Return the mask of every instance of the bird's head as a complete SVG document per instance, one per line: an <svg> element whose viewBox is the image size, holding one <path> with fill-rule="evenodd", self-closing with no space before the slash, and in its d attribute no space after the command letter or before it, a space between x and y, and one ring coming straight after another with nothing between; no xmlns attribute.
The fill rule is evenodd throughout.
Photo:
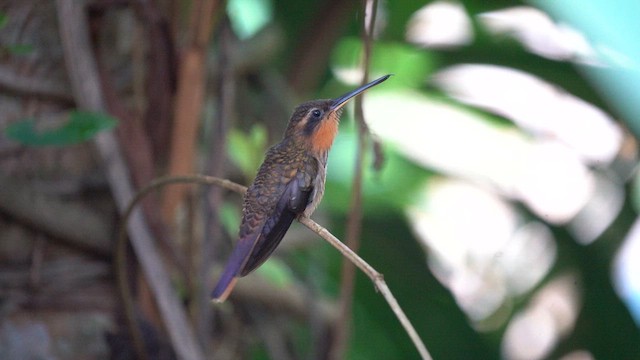
<svg viewBox="0 0 640 360"><path fill-rule="evenodd" d="M296 108L291 117L284 137L298 139L309 145L312 151L320 153L325 152L329 150L337 133L340 115L343 107L348 101L368 89L385 81L391 75L386 75L367 84L334 99L320 100L315 100L303 103Z"/></svg>

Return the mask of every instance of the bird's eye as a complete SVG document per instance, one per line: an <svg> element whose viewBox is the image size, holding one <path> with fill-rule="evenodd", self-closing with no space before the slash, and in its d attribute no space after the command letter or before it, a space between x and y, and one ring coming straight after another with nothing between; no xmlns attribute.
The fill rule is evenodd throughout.
<svg viewBox="0 0 640 360"><path fill-rule="evenodd" d="M316 109L312 111L312 116L316 118L320 118L322 114L322 112L320 110Z"/></svg>

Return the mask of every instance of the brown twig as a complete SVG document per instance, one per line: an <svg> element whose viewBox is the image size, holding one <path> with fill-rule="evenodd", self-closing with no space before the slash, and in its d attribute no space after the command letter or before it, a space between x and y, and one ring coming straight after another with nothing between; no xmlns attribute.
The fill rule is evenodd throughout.
<svg viewBox="0 0 640 360"><path fill-rule="evenodd" d="M326 229L309 218L300 218L299 222L306 226L328 242L339 251L370 278L378 290L383 296L407 333L423 359L432 359L426 347L415 330L385 282L383 275L378 272L348 247Z"/></svg>
<svg viewBox="0 0 640 360"><path fill-rule="evenodd" d="M369 137L369 130L364 118L363 105L363 94L355 99L355 115L358 132L354 175L352 186L349 214L346 227L346 245L356 253L359 248L363 214L362 199L362 189L364 170L364 155ZM342 266L339 309L340 313L339 322L336 326L330 353L330 359L342 359L347 349L351 330L352 305L355 277L355 269L353 263L344 257ZM370 59L372 47L373 33L377 12L377 0L369 0L363 2L365 9L369 4L371 8L370 22L366 23L367 17L363 16L362 29L362 39L364 47L363 62L364 73L361 82L361 87L368 82Z"/></svg>
<svg viewBox="0 0 640 360"><path fill-rule="evenodd" d="M124 156L129 168L134 187L137 188L150 182L156 177L156 153L153 148L149 134L145 127L139 113L129 108L117 92L112 75L107 70L103 64L97 61L98 71L100 78L102 91L108 112L119 119L119 126L115 129ZM160 198L156 196L146 198L142 205L143 212L146 220L155 238L159 239L163 254L184 273L185 269L184 260L180 252L176 251L176 246L168 238L166 227L159 210Z"/></svg>
<svg viewBox="0 0 640 360"><path fill-rule="evenodd" d="M143 337L137 325L135 313L135 308L128 284L128 280L126 262L127 239L126 234L127 224L137 204L148 194L154 190L170 184L193 182L199 182L218 185L236 192L245 193L246 187L233 183L227 180L213 181L204 181L210 177L203 177L199 175L189 175L187 176L161 177L151 183L140 190L130 201L123 215L123 223L120 228L116 245L115 262L115 266L119 291L124 305L125 315L133 341L139 356L146 357L146 353L143 349Z"/></svg>
<svg viewBox="0 0 640 360"><path fill-rule="evenodd" d="M119 94L112 74L100 56L96 56L96 60L101 88L107 111L119 119L119 125L116 129L116 133L131 175L134 187L139 187L152 181L156 176L156 161L160 152L154 150L150 135L154 132L147 129L141 115L145 98L151 103L154 93L148 93L146 97L143 90L144 73L141 69L144 57L144 52L142 44L154 43L153 39L145 39L140 36L133 36L138 42L133 44L132 56L134 97L139 100L137 108L129 106ZM182 253L176 250L176 245L168 240L166 228L161 215L158 196L147 197L142 205L143 214L153 236L161 245L161 253L174 264L184 273L185 269ZM144 277L140 276L136 284L138 299L149 299L138 303L142 304L139 309L155 328L160 328L162 323L160 311L155 301L155 296L149 284L144 283ZM91 39L98 39L104 23L110 13L106 3L101 3L102 7L91 7L90 16L92 35ZM161 128L162 116L156 119L156 126ZM149 78L156 78L161 75L150 73ZM100 47L95 44L95 51L99 54ZM156 91L162 91L162 86L156 85ZM166 78L168 71L163 71L162 76ZM162 110L162 106L155 106L157 110ZM112 4L120 7L124 4ZM140 25L135 28L140 30ZM136 55L140 58L137 62ZM135 32L141 35L141 31Z"/></svg>
<svg viewBox="0 0 640 360"><path fill-rule="evenodd" d="M135 7L145 29L148 46L148 54L146 60L146 65L148 69L148 74L146 78L146 96L147 100L144 117L145 126L148 131L156 160L164 161L167 153L167 144L170 138L171 122L173 111L173 97L176 86L176 53L169 23L158 7L158 1L144 0L138 0Z"/></svg>
<svg viewBox="0 0 640 360"><path fill-rule="evenodd" d="M204 359L204 355L196 342L179 300L171 289L169 277L157 250L142 213L138 210L131 212L129 221L123 232L127 231L131 238L131 242L155 295L175 351L180 358L197 360ZM106 111L104 97L102 93L96 64L91 48L87 20L83 2L70 0L56 0L59 29L65 62L75 101L80 108L93 111ZM124 210L128 201L133 197L134 191L130 179L130 175L113 132L102 132L95 139L95 144L102 158L114 199L119 209Z"/></svg>
<svg viewBox="0 0 640 360"><path fill-rule="evenodd" d="M212 176L224 178L227 152L226 150L229 124L234 117L233 105L235 101L235 75L230 63L231 57L231 49L234 42L234 36L230 24L226 21L221 24L217 37L219 46L219 76L216 80L217 110L211 126L211 136L207 138L209 158L206 165L206 173ZM223 200L223 189L219 187L210 187L205 192L204 212L205 216L205 236L200 243L201 249L195 262L199 267L197 274L198 284L194 293L196 330L202 342L207 343L212 333L212 308L208 299L211 286L210 270L213 264L216 246L222 243L222 229L219 210Z"/></svg>
<svg viewBox="0 0 640 360"><path fill-rule="evenodd" d="M298 221L327 241L369 277L383 296L409 336L422 359L432 359L427 349L385 282L383 276L327 230L309 218L301 217ZM133 307L132 301L127 288L121 284L126 282L126 270L124 263L126 252L126 238L123 230L130 214L139 200L153 190L166 185L176 183L197 183L221 186L226 189L243 194L245 193L247 188L231 181L214 177L201 175L186 175L173 177L169 176L158 179L142 189L131 201L126 212L117 245L118 275L124 302L129 302L128 306Z"/></svg>
<svg viewBox="0 0 640 360"><path fill-rule="evenodd" d="M205 60L207 46L211 35L216 12L220 5L218 0L198 0L193 2L187 48L184 53L180 63L178 85L175 108L168 173L174 175L193 173L195 162L195 153L197 141L199 118L204 100L206 73ZM167 223L171 223L175 209L182 201L185 188L181 187L171 187L165 192L163 202L163 214Z"/></svg>

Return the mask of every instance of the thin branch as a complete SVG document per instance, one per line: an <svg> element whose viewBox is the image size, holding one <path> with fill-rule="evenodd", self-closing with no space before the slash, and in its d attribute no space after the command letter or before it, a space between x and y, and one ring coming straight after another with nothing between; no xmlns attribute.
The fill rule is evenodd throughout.
<svg viewBox="0 0 640 360"><path fill-rule="evenodd" d="M232 45L235 41L231 25L225 20L220 27L217 38L219 46L219 68L220 75L216 80L216 112L209 128L211 135L206 138L209 158L206 162L205 171L209 176L224 177L227 153L226 149L230 122L234 118L235 88L236 78L230 63ZM196 277L197 281L193 289L195 327L202 343L206 344L213 333L212 308L208 298L212 286L210 272L214 261L215 249L220 245L223 233L220 212L220 206L223 202L223 189L219 187L209 187L204 193L204 230L205 236L203 240L199 242L200 251L194 256L193 263L197 264Z"/></svg>
<svg viewBox="0 0 640 360"><path fill-rule="evenodd" d="M166 145L170 140L171 123L173 112L173 93L176 87L177 77L177 55L173 39L179 38L172 36L168 20L160 10L158 1L146 0L137 0L138 6L134 6L145 32L143 40L148 42L148 51L145 58L139 60L146 61L147 70L145 89L146 102L144 117L145 126L149 133L151 142L155 153L155 158L164 160L168 152ZM136 51L141 55L145 55L144 51Z"/></svg>
<svg viewBox="0 0 640 360"><path fill-rule="evenodd" d="M409 336L423 359L432 359L426 347L422 341L385 282L382 274L378 272L325 228L316 223L309 218L300 218L298 221L327 241L339 251L370 278L376 287L381 293Z"/></svg>
<svg viewBox="0 0 640 360"><path fill-rule="evenodd" d="M349 214L346 227L346 245L355 252L359 250L363 215L362 196L362 188L364 172L364 158L368 140L370 136L369 130L364 118L363 103L364 93L355 100L355 114L357 130L357 144ZM347 349L351 331L352 303L355 279L355 269L352 263L347 258L343 259L340 291L339 318L340 323L335 327L334 341L331 348L330 359L342 359ZM364 73L361 82L361 87L368 83L373 36L377 12L378 0L365 0L363 4L365 9L364 13L371 11L368 24L366 15L362 19L362 40L364 49L363 60ZM367 9L368 5L372 7Z"/></svg>
<svg viewBox="0 0 640 360"><path fill-rule="evenodd" d="M138 112L127 106L127 102L118 93L113 76L99 60L97 64L100 77L101 87L106 107L109 113L119 119L119 124L115 132L117 136L133 182L133 186L137 188L150 182L157 176L157 169L155 160L158 154L153 148L151 139ZM160 200L158 196L146 198L141 208L153 236L160 241L162 253L184 273L185 271L184 259L176 249L176 245L169 240L167 231L159 210ZM98 18L94 18L94 24L99 24Z"/></svg>
<svg viewBox="0 0 640 360"><path fill-rule="evenodd" d="M217 19L222 3L217 0L198 0L193 2L187 38L188 45L180 62L179 71L178 87L175 102L169 166L168 174L177 175L193 172L196 161L195 159L199 120L204 101L206 74L206 49L211 36L214 23ZM167 223L172 223L174 212L182 201L185 189L181 187L172 187L166 191L163 197L163 214Z"/></svg>
<svg viewBox="0 0 640 360"><path fill-rule="evenodd" d="M141 189L130 201L123 215L123 223L120 228L116 245L115 266L118 285L118 289L124 305L125 315L131 335L139 357L146 357L146 353L144 350L143 336L138 328L135 315L135 308L132 296L127 282L128 278L126 265L127 247L127 243L126 230L128 221L136 206L146 195L155 190L170 184L186 183L191 182L217 185L242 194L246 191L246 187L240 185L227 180L200 175L187 175L185 176L172 176L162 177L157 179Z"/></svg>
<svg viewBox="0 0 640 360"><path fill-rule="evenodd" d="M132 211L130 224L123 226L123 232L128 231L134 249L153 290L174 348L179 358L198 360L205 358L193 335L179 300L171 288L170 280L144 218L140 211ZM83 1L65 0L56 0L60 36L64 54L64 58L75 101L80 108L95 111L106 111L104 96L102 92L95 59L91 49L88 23ZM102 158L114 199L119 209L123 210L134 192L130 179L130 175L113 132L102 132L95 139L95 144Z"/></svg>
<svg viewBox="0 0 640 360"><path fill-rule="evenodd" d="M301 217L298 221L327 241L351 261L371 279L376 287L381 293L407 333L422 358L428 360L432 359L427 349L385 282L383 276L326 229L309 218ZM126 253L126 238L123 232L128 218L137 203L149 192L166 185L176 183L195 183L216 185L237 193L244 194L247 188L231 181L214 177L201 175L186 175L173 177L169 176L160 178L143 188L130 203L124 218L124 222L118 239L116 256L118 266L117 271L124 302L128 303L132 310L133 304L127 288L121 284L126 281L126 269L124 265ZM132 316L132 313L126 315Z"/></svg>

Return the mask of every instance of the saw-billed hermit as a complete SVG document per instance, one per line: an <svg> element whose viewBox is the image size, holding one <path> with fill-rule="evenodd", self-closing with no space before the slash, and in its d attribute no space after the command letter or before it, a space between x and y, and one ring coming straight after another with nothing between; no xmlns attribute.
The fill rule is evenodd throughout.
<svg viewBox="0 0 640 360"><path fill-rule="evenodd" d="M238 278L248 274L262 264L276 248L296 217L301 216L310 216L320 201L324 192L327 157L337 132L342 107L351 99L368 89L385 81L391 75L386 75L335 99L309 101L298 106L293 112L282 140L269 149L255 179L244 196L239 238L221 277L212 293L213 300L220 302L224 301L232 290Z"/></svg>

